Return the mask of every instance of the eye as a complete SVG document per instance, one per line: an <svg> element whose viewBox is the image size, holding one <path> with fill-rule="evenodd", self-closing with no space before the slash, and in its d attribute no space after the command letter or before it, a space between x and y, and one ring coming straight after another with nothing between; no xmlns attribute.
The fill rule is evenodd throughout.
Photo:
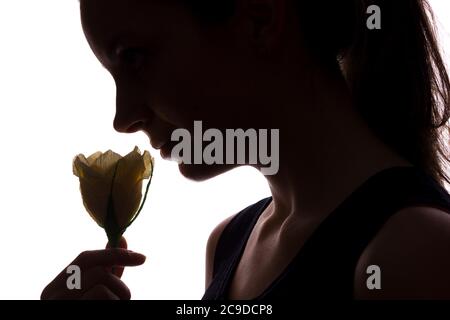
<svg viewBox="0 0 450 320"><path fill-rule="evenodd" d="M141 68L145 62L146 52L143 48L133 47L123 48L125 47L118 47L115 52L118 62L126 67L131 68L129 69L137 70Z"/></svg>

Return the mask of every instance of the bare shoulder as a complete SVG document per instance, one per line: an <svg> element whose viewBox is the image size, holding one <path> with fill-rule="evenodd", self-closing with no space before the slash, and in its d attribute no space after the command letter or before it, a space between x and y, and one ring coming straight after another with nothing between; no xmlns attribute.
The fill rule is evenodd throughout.
<svg viewBox="0 0 450 320"><path fill-rule="evenodd" d="M208 239L206 250L206 272L205 287L208 288L212 280L214 261L214 257L217 244L220 237L223 231L228 224L236 215L236 213L223 221L216 226L211 233Z"/></svg>
<svg viewBox="0 0 450 320"><path fill-rule="evenodd" d="M358 262L355 274L354 292L356 299L450 299L450 213L443 210L431 207L409 207L401 210L391 217L364 251Z"/></svg>

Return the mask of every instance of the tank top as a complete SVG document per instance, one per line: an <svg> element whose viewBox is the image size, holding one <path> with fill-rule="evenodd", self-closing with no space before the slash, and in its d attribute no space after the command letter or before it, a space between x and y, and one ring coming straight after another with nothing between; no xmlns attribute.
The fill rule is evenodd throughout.
<svg viewBox="0 0 450 320"><path fill-rule="evenodd" d="M450 196L448 192L423 171L415 167L391 167L374 174L363 183L332 211L318 226L283 272L254 300L281 299L353 299L354 281L355 270L361 254L391 216L403 208L414 206L424 206L437 208L450 213ZM213 279L201 300L227 300L230 284L251 232L261 214L271 201L273 197L268 197L240 211L225 227L218 241L214 256Z"/></svg>

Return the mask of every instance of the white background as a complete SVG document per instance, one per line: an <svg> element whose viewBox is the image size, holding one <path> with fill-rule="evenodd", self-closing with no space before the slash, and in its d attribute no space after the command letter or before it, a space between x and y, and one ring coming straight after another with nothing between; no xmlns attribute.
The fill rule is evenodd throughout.
<svg viewBox="0 0 450 320"><path fill-rule="evenodd" d="M270 195L264 177L252 168L240 168L207 182L199 183L188 181L179 174L176 164L161 160L157 151L151 149L146 136L142 132L129 135L116 133L112 126L115 108L115 89L113 80L95 59L84 38L79 21L78 0L0 0L0 202L0 244L1 248L0 279L0 299L37 299L45 285L83 250L103 248L106 242L106 235L89 217L82 204L77 177L72 175L72 159L78 153L90 154L96 151L111 149L123 155L132 150L135 145L150 151L156 159L156 169L147 202L140 216L126 233L130 249L147 254L147 261L144 266L126 270L123 279L131 288L134 299L200 299L204 290L204 266L206 241L210 232L220 221L262 198ZM450 54L450 24L448 18L450 7L448 0L433 0L432 3L446 33L442 31L443 45Z"/></svg>

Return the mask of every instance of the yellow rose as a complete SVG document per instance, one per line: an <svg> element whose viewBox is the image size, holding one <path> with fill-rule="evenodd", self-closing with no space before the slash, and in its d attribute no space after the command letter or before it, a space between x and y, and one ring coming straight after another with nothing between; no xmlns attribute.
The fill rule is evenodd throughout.
<svg viewBox="0 0 450 320"><path fill-rule="evenodd" d="M73 161L73 174L79 177L80 185L80 190L85 208L98 225L104 228L112 245L118 241L125 230L132 223L139 213L144 203L151 180L154 164L154 160L147 150L141 155L139 148L135 146L134 150L124 157L110 150L104 153L97 152L86 158L83 154L77 155ZM142 197L142 185L144 179L149 179L142 204L140 205Z"/></svg>

